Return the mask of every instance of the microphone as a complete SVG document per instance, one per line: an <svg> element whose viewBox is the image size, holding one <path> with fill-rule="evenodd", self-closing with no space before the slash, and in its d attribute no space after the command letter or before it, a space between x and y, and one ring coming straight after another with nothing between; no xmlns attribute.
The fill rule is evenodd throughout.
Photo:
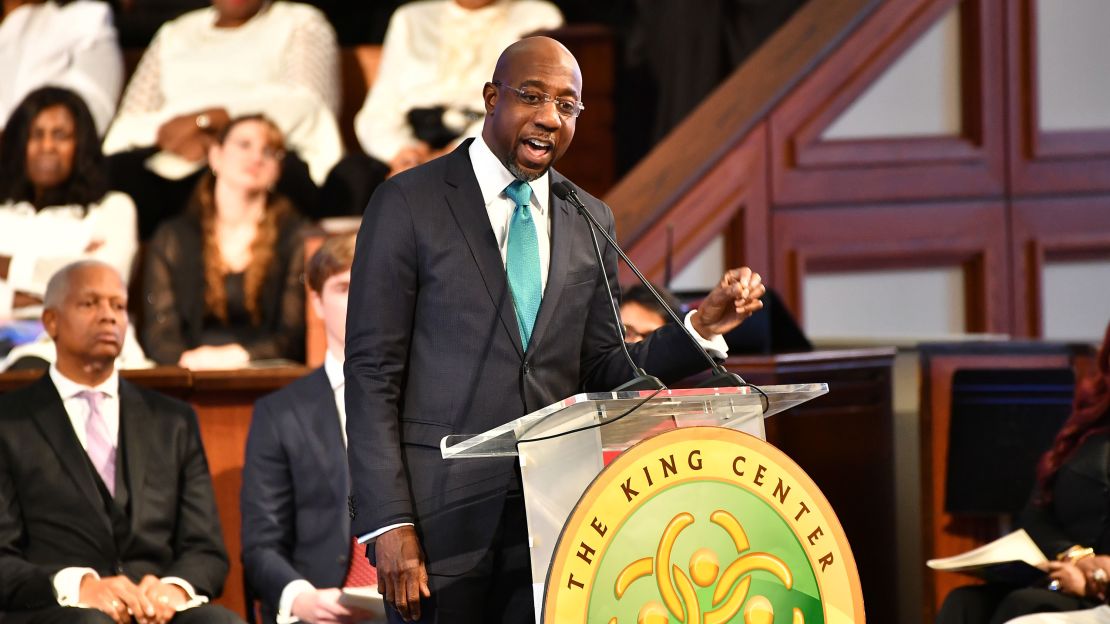
<svg viewBox="0 0 1110 624"><path fill-rule="evenodd" d="M596 220L579 197L574 187L568 181L560 181L551 185L551 191L559 199L570 202L590 225L591 236L594 242L595 250L617 319L618 327L622 327L616 305L604 266L601 254L594 231L600 232L644 286L659 303L661 308L667 311L670 317L682 330L692 345L702 354L714 374L698 387L741 387L750 385L738 374L728 371L713 358L687 328L684 323L663 299L654 287L644 276L606 229ZM623 329L620 329L620 336L625 354L638 374L645 374L632 360L623 341Z"/></svg>
<svg viewBox="0 0 1110 624"><path fill-rule="evenodd" d="M624 335L623 326L610 281L604 266L603 258L597 238L593 227L588 227L596 260L605 285L617 331L622 352L634 374L634 378L615 388L613 392L648 390L660 390L667 388L657 377L650 375L635 363L628 350ZM552 186L552 190L558 198L566 200L566 193L563 187L564 183L558 183ZM583 208L579 207L577 211L582 212Z"/></svg>

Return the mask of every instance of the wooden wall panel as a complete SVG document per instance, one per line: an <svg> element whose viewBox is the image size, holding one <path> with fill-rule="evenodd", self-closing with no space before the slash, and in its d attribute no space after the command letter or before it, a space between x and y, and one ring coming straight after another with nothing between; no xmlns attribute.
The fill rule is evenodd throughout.
<svg viewBox="0 0 1110 624"><path fill-rule="evenodd" d="M1005 206L1000 202L953 203L872 206L856 208L803 208L775 211L772 215L772 275L789 308L800 318L804 318L803 284L807 273L827 271L872 271L880 269L962 266L966 285L967 330L975 332L1006 332L1010 326L1009 277Z"/></svg>
<svg viewBox="0 0 1110 624"><path fill-rule="evenodd" d="M773 34L724 82L606 195L605 199L616 213L618 235L623 245L631 245L653 225L664 218L692 188L706 177L706 173L744 140L782 97L846 37L860 21L883 4L885 0L822 0L804 3L781 29Z"/></svg>
<svg viewBox="0 0 1110 624"><path fill-rule="evenodd" d="M661 283L664 276L667 257L668 229L671 234L673 253L672 264L682 266L693 260L722 230L732 232L726 239L726 260L731 267L743 262L758 271L765 271L769 265L768 246L768 214L765 165L766 135L764 126L760 125L752 131L740 145L719 162L661 219L655 223L626 251L648 279ZM633 283L635 276L622 263L621 270L621 283Z"/></svg>
<svg viewBox="0 0 1110 624"><path fill-rule="evenodd" d="M783 101L770 117L772 194L775 205L994 196L1002 194L1004 183L1002 82L994 77L1002 74L1001 6L998 0L971 0L961 3L950 1L889 1L857 30L852 37ZM873 84L909 48L951 8L958 5L960 12L962 134L958 136L823 141L821 134Z"/></svg>
<svg viewBox="0 0 1110 624"><path fill-rule="evenodd" d="M1014 200L1012 208L1012 255L1016 277L1013 289L1015 334L1030 337L1041 336L1043 331L1042 306L1042 279L1045 262L1058 259L1103 258L1110 257L1110 195L1101 196L1024 199ZM1092 287L1106 288L1110 281L1110 274L1106 282Z"/></svg>
<svg viewBox="0 0 1110 624"><path fill-rule="evenodd" d="M1011 109L1009 116L1009 155L1010 177L1013 193L1017 195L1110 191L1110 130L1068 131L1041 131L1038 112L1038 84L1037 51L1035 38L1037 17L1035 0L1019 0L1006 5L1007 64L1006 69L1009 102ZM1090 76L1091 80L1105 80L1105 76Z"/></svg>

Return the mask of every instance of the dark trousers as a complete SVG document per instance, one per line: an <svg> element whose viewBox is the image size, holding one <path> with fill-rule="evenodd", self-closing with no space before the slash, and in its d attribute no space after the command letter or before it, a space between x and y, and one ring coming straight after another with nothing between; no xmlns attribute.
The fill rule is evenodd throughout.
<svg viewBox="0 0 1110 624"><path fill-rule="evenodd" d="M0 624L112 624L113 620L103 612L93 609L57 606L34 611L10 613L0 615ZM175 624L242 624L243 620L227 609L214 605L202 605L179 613L171 620Z"/></svg>
<svg viewBox="0 0 1110 624"><path fill-rule="evenodd" d="M184 209L193 193L205 169L179 180L169 180L146 168L145 161L158 150L154 146L113 154L107 158L110 185L112 189L126 193L134 200L138 214L138 225L140 240L145 241L151 237L160 223L178 214ZM307 165L294 153L289 152L283 160L281 174L275 190L289 199L300 213L310 218L318 218L319 208L319 190L309 176Z"/></svg>
<svg viewBox="0 0 1110 624"><path fill-rule="evenodd" d="M952 591L946 598L936 618L936 624L1001 624L1019 616L1045 612L1056 612L1085 609L1097 606L1098 602L1052 591L1039 587L1018 588L996 584L960 587Z"/></svg>
<svg viewBox="0 0 1110 624"><path fill-rule="evenodd" d="M517 624L534 621L534 608L524 503L518 490L508 496L492 546L475 569L459 576L428 575L431 598L422 600L420 624L475 624L496 623ZM404 621L392 608L386 607L390 624L400 624Z"/></svg>

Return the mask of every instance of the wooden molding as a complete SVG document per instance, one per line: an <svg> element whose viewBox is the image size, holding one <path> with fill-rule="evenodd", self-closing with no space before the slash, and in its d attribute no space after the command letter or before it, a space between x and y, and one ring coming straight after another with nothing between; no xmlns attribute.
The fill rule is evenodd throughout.
<svg viewBox="0 0 1110 624"><path fill-rule="evenodd" d="M998 0L953 1L906 1L888 3L874 13L842 47L787 97L771 116L772 198L775 205L976 197L1001 196L1004 186L1002 99L1002 38L996 25L1002 17ZM959 136L822 140L822 133L951 8L959 6L960 16L962 130Z"/></svg>
<svg viewBox="0 0 1110 624"><path fill-rule="evenodd" d="M1004 204L996 202L965 203L872 206L865 208L844 208L828 207L782 210L772 213L772 275L789 308L800 318L804 318L805 302L802 295L806 275L817 272L854 271L863 272L912 268L958 266L965 277L966 331L1006 333L1010 327L1009 274Z"/></svg>
<svg viewBox="0 0 1110 624"><path fill-rule="evenodd" d="M623 245L631 246L690 192L727 153L738 145L784 95L843 40L874 9L883 4L882 0L838 0L806 3L694 111L666 137L604 197L617 217L617 232Z"/></svg>
<svg viewBox="0 0 1110 624"><path fill-rule="evenodd" d="M766 271L769 266L768 245L768 213L765 178L765 162L766 136L764 127L760 124L741 145L716 164L709 173L628 248L629 255L649 279L660 283L666 270L668 229L671 233L673 266L680 267L691 261L721 231L743 232L740 237L726 238L726 259L732 267L736 261L752 266L756 271ZM635 282L633 274L622 264L621 269L621 283Z"/></svg>
<svg viewBox="0 0 1110 624"><path fill-rule="evenodd" d="M1038 100L1039 84L1039 69L1036 62L1037 53L1036 30L1038 16L1034 0L1021 0L1006 6L1008 99L1011 105L1009 120L1009 160L1012 191L1016 195L1110 191L1110 129L1097 129L1078 131L1046 131L1041 128Z"/></svg>
<svg viewBox="0 0 1110 624"><path fill-rule="evenodd" d="M1014 201L1011 210L1012 229L1011 246L1014 265L1014 326L1016 335L1028 337L1043 337L1043 323L1041 307L1043 291L1042 278L1046 261L1069 259L1100 258L1110 257L1110 195L1084 197L1021 199Z"/></svg>

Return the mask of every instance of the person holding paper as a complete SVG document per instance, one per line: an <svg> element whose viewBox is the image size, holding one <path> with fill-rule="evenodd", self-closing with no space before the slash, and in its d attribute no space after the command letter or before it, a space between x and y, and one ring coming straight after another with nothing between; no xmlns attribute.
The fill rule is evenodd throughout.
<svg viewBox="0 0 1110 624"><path fill-rule="evenodd" d="M1026 614L1087 609L1105 602L1110 581L1110 554L1110 500L1105 493L1110 490L1110 390L1110 329L1108 325L1092 374L1077 384L1072 412L1037 467L1038 484L1026 509L1020 517L1020 524L1045 554L1056 559L1044 565L1047 575L1046 586L1018 587L998 583L958 588L947 597L936 619L938 624L999 624Z"/></svg>
<svg viewBox="0 0 1110 624"><path fill-rule="evenodd" d="M364 555L365 547L352 547L347 499L349 481L345 453L343 378L344 341L350 268L354 252L354 235L343 235L328 239L309 261L305 270L312 306L324 322L327 350L323 367L256 402L247 443L241 499L244 572L250 589L261 597L263 617L265 622L353 622L370 618L370 613L340 605L341 587L356 585L360 571L366 583L376 583L376 577Z"/></svg>

